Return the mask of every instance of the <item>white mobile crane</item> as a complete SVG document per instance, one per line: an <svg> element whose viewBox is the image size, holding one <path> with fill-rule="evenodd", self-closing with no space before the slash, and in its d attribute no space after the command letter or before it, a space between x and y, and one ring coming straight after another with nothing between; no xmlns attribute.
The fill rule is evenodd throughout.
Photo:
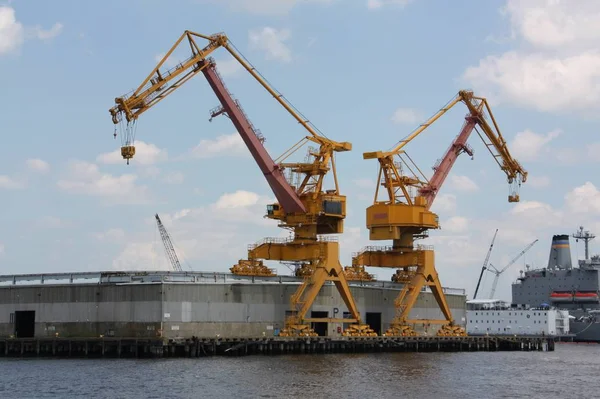
<svg viewBox="0 0 600 399"><path fill-rule="evenodd" d="M476 299L479 290L483 275L486 270L490 272L495 274L490 294L489 299L494 299L496 289L500 275L504 272L518 260L522 256L536 243L537 243L538 239L535 240L529 244L518 254L503 268L499 270L491 263L488 264L489 260L494 244L497 235L498 229L496 229L488 251L478 280L473 299Z"/></svg>
<svg viewBox="0 0 600 399"><path fill-rule="evenodd" d="M162 239L167 257L169 260L174 271L182 271L182 267L178 258L171 239L158 214L155 214L155 218L157 222L158 229Z"/></svg>

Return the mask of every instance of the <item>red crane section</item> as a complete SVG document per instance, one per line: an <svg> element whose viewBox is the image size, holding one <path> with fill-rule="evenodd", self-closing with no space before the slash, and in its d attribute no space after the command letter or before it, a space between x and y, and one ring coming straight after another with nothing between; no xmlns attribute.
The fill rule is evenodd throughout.
<svg viewBox="0 0 600 399"><path fill-rule="evenodd" d="M465 117L465 122L459 134L448 149L444 157L434 167L434 173L428 184L422 187L418 190L420 196L426 197L428 210L432 204L455 162L460 154L464 152L473 157L473 150L467 145L467 141L476 125L478 119L470 114Z"/></svg>
<svg viewBox="0 0 600 399"><path fill-rule="evenodd" d="M268 183L279 203L283 208L286 213L306 213L305 207L296 193L289 184L285 178L282 172L263 146L261 139L241 108L238 102L234 100L217 71L214 63L209 60L203 60L198 62L198 66L202 68L202 72L222 105L223 109L217 112L213 112L213 116L222 112L226 112L264 175Z"/></svg>

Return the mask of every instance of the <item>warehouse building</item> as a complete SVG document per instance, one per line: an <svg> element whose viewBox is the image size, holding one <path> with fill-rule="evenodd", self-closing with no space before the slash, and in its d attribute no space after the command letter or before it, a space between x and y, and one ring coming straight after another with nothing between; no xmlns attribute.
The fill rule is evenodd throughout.
<svg viewBox="0 0 600 399"><path fill-rule="evenodd" d="M240 337L273 336L284 326L285 315L290 309L289 299L303 279L290 276L262 277L246 277L223 273L150 271L146 272L115 272L12 275L0 276L0 336L33 337L159 337L170 338L207 337ZM350 286L362 318L379 334L387 329L395 313L394 301L403 286L392 282L374 281L370 282L351 282ZM333 284L324 286L309 312L309 317L349 317L348 311ZM416 319L444 319L431 292L422 291L409 317ZM465 290L444 288L446 297L457 324L465 327L466 305ZM320 335L339 336L344 326L340 323L314 323L313 327ZM432 326L431 335L437 327Z"/></svg>

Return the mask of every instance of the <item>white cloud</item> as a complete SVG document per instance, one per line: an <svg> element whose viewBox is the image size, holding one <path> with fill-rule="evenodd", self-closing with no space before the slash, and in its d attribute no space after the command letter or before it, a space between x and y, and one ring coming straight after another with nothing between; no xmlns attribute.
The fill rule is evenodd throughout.
<svg viewBox="0 0 600 399"><path fill-rule="evenodd" d="M214 139L204 139L200 141L198 145L191 150L192 156L199 158L209 158L222 155L235 156L247 156L248 152L246 146L238 133L227 135L222 135L218 136Z"/></svg>
<svg viewBox="0 0 600 399"><path fill-rule="evenodd" d="M264 27L260 29L249 30L249 46L251 50L256 50L264 52L266 60L274 60L284 62L290 62L292 59L292 55L291 51L284 42L290 38L291 34L289 29L277 29L270 27Z"/></svg>
<svg viewBox="0 0 600 399"><path fill-rule="evenodd" d="M26 162L27 167L32 170L37 172L44 173L48 172L50 168L50 165L46 162L40 159L28 159Z"/></svg>
<svg viewBox="0 0 600 399"><path fill-rule="evenodd" d="M0 55L2 54L11 52L15 50L23 43L24 39L23 28L22 24L17 21L15 16L15 12L13 8L6 6L0 6Z"/></svg>
<svg viewBox="0 0 600 399"><path fill-rule="evenodd" d="M137 176L133 174L125 174L118 176L100 172L98 166L94 164L82 161L72 161L69 166L70 174L67 178L58 181L57 186L68 193L88 195L105 198L110 203L146 203L148 199L148 192L146 186L139 186L136 184Z"/></svg>
<svg viewBox="0 0 600 399"><path fill-rule="evenodd" d="M115 270L124 271L147 270L167 270L171 269L166 264L164 257L160 258L156 246L152 243L139 243L128 243L124 250L112 261L112 268ZM161 259L161 263L157 262Z"/></svg>
<svg viewBox="0 0 600 399"><path fill-rule="evenodd" d="M125 236L125 231L119 228L112 228L105 231L106 232L95 233L92 235L99 240L103 240L118 241L124 238Z"/></svg>
<svg viewBox="0 0 600 399"><path fill-rule="evenodd" d="M488 56L480 61L478 66L468 68L462 77L475 87L477 92L489 93L488 97L498 103L507 103L514 102L517 106L532 107L540 111L561 111L565 109L587 109L600 104L600 53L588 52L562 58L547 56L539 53L527 54L510 51L499 56L493 55Z"/></svg>
<svg viewBox="0 0 600 399"><path fill-rule="evenodd" d="M422 114L418 111L414 109L410 108L398 108L394 113L391 119L395 124L405 124L414 125L422 120Z"/></svg>
<svg viewBox="0 0 600 399"><path fill-rule="evenodd" d="M275 221L264 218L265 204L271 201L268 197L246 191L237 191L232 193L225 193L214 202L198 208L186 208L171 213L163 212L159 213L162 222L173 240L176 253L183 267L188 262L196 270L226 271L239 259L247 257L247 246L263 237L276 235L281 232ZM167 262L161 242L155 239L156 222L154 217L147 217L147 225L151 226L138 235L127 235L131 240L113 262L113 267L117 269L170 269L171 265Z"/></svg>
<svg viewBox="0 0 600 399"><path fill-rule="evenodd" d="M514 39L519 39L521 49L511 50L499 55L490 55L480 60L479 65L468 67L462 77L475 88L477 92L484 92L497 103L506 102L547 112L576 110L586 112L595 112L600 103L600 54L595 43L600 36L600 2L593 0L582 0L577 2L577 7L573 7L569 2L553 0L534 0L530 1L508 0L505 10L509 18Z"/></svg>
<svg viewBox="0 0 600 399"><path fill-rule="evenodd" d="M217 68L220 74L224 77L231 77L239 75L239 72L243 69L241 65L237 60L232 58L233 59L225 59L216 61Z"/></svg>
<svg viewBox="0 0 600 399"><path fill-rule="evenodd" d="M441 194L437 195L431 208L432 211L438 213L454 213L456 210L457 200L456 195L450 194Z"/></svg>
<svg viewBox="0 0 600 399"><path fill-rule="evenodd" d="M233 11L239 11L262 15L284 15L289 13L294 8L299 5L310 4L331 4L339 0L196 0L201 3L215 3L226 6Z"/></svg>
<svg viewBox="0 0 600 399"><path fill-rule="evenodd" d="M442 222L442 228L447 231L455 233L463 233L469 229L469 219L461 216L452 216L444 222Z"/></svg>
<svg viewBox="0 0 600 399"><path fill-rule="evenodd" d="M16 18L15 11L12 7L5 5L0 5L0 55L9 53L15 51L24 43L25 39L33 38L41 40L47 40L55 37L62 31L63 25L59 23L54 24L48 31L38 26L30 27L24 27Z"/></svg>
<svg viewBox="0 0 600 399"><path fill-rule="evenodd" d="M561 48L567 46L577 46L583 43L595 45L600 36L600 8L596 0L578 0L575 8L570 1L550 0L530 0L526 1L514 0L508 0L505 10L509 13L512 26L526 41L537 47L546 48Z"/></svg>
<svg viewBox="0 0 600 399"><path fill-rule="evenodd" d="M168 156L167 151L159 148L155 145L150 143L146 143L142 141L136 141L135 146L136 152L133 158L130 162L132 164L148 165L167 160ZM98 155L95 162L106 164L121 164L125 162L121 155L120 148L111 152Z"/></svg>
<svg viewBox="0 0 600 399"><path fill-rule="evenodd" d="M413 1L414 0L367 0L367 8L371 10L380 9L386 6L394 5L403 8Z"/></svg>
<svg viewBox="0 0 600 399"><path fill-rule="evenodd" d="M0 175L0 189L20 189L25 187L25 186L24 182L18 181L8 176L4 175Z"/></svg>
<svg viewBox="0 0 600 399"><path fill-rule="evenodd" d="M542 188L547 187L551 184L551 179L547 176L531 176L527 178L527 184L535 188Z"/></svg>
<svg viewBox="0 0 600 399"><path fill-rule="evenodd" d="M48 40L53 38L57 36L62 32L63 26L61 23L55 23L49 30L45 30L42 28L38 26L34 27L32 30L35 37L41 40Z"/></svg>
<svg viewBox="0 0 600 399"><path fill-rule="evenodd" d="M510 210L510 214L518 218L519 221L525 225L529 223L535 223L541 226L552 226L562 217L562 213L556 210L549 205L540 201L530 200L532 201L523 201L518 203Z"/></svg>
<svg viewBox="0 0 600 399"><path fill-rule="evenodd" d="M459 216L453 216L448 219L442 223L442 228L446 231L454 232L457 233L461 233L467 231L469 226L469 221L467 218Z"/></svg>
<svg viewBox="0 0 600 399"><path fill-rule="evenodd" d="M246 207L257 204L259 199L259 195L255 193L242 190L239 190L235 192L228 194L223 194L218 200L214 206L218 209L237 208L242 207Z"/></svg>
<svg viewBox="0 0 600 399"><path fill-rule="evenodd" d="M594 184L588 181L584 184L575 188L566 194L565 199L569 210L575 213L591 213L600 215L600 192Z"/></svg>
<svg viewBox="0 0 600 399"><path fill-rule="evenodd" d="M478 187L476 183L468 177L463 175L451 175L450 179L452 187L460 191L470 192L477 191Z"/></svg>
<svg viewBox="0 0 600 399"><path fill-rule="evenodd" d="M516 159L523 161L531 161L536 160L542 151L546 150L546 146L554 139L559 136L561 132L558 129L545 134L536 133L529 130L525 130L516 134L510 146L512 152Z"/></svg>

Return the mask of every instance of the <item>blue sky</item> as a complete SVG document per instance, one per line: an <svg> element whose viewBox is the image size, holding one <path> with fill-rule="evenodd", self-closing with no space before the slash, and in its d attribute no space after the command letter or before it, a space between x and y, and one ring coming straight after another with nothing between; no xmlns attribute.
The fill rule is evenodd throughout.
<svg viewBox="0 0 600 399"><path fill-rule="evenodd" d="M374 194L377 163L363 160L361 152L388 149L465 87L488 99L512 153L528 169L530 180L522 186L520 204L507 203L508 183L476 135L470 139L476 157L461 156L432 208L440 215L442 229L431 233L428 243L435 245L437 266L443 285L473 290L494 229L500 229L491 262L501 266L534 239L541 240L501 278L497 295L508 299L512 282L526 262L538 267L546 264L552 234L573 233L580 224L600 234L600 195L597 174L600 150L595 112L600 102L599 69L600 3L590 0L580 1L575 11L564 1L534 0L529 1L357 0L181 0L168 7L158 1L101 2L0 0L0 131L4 142L0 150L0 266L2 274L71 271L168 268L153 216L157 211L172 235L179 253L194 270L226 271L236 260L246 256L246 246L265 237L286 234L263 217L265 204L274 197L228 120L222 117L208 123L208 111L219 102L200 75L139 118L137 136L138 155L128 167L115 153L121 142L112 138L113 126L108 111L116 97L136 88L185 29L207 34L223 31L264 76L330 138L352 142L354 149L337 157L341 191L349 197L345 234L340 237L342 264L350 264L351 254L369 243L363 215ZM306 133L222 48L213 55L226 82L251 119L267 138L266 146L275 158ZM406 148L413 159L428 173L461 128L466 109L461 103ZM379 278L388 279L392 270L372 269ZM572 240L573 257L582 256L583 248ZM274 264L284 274L290 270ZM492 275L485 280L489 291Z"/></svg>

